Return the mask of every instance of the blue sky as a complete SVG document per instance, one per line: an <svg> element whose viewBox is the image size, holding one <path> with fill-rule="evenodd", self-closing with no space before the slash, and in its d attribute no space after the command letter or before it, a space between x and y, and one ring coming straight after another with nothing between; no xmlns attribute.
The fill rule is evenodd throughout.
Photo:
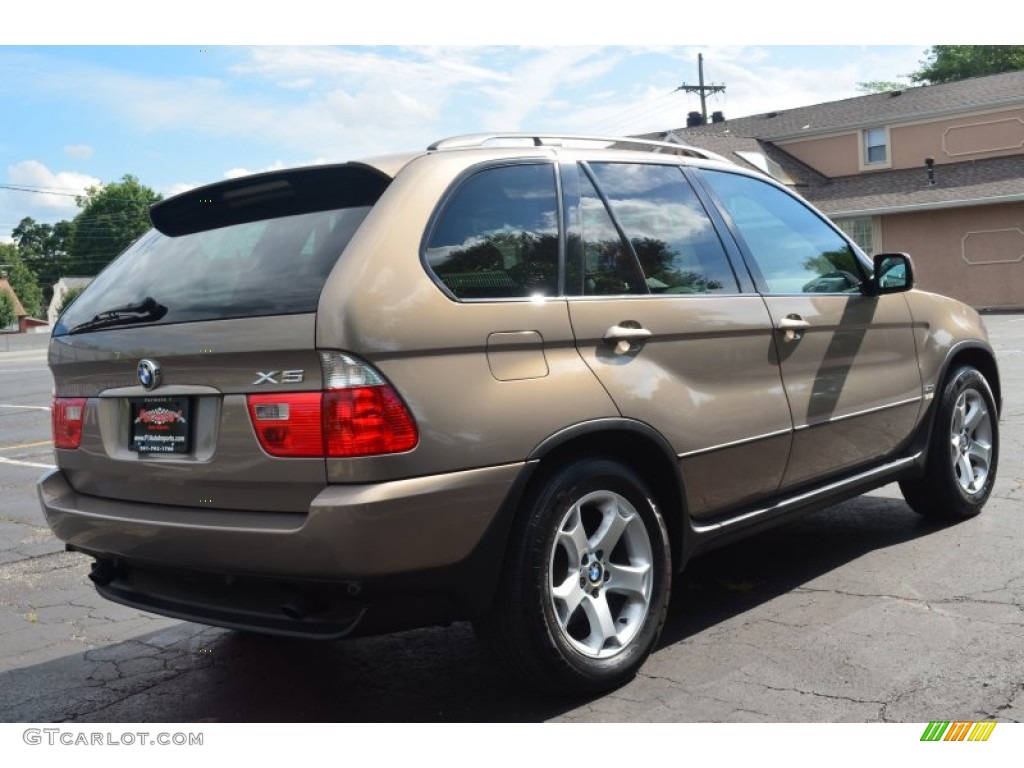
<svg viewBox="0 0 1024 768"><path fill-rule="evenodd" d="M104 4L119 11L99 19L93 11L72 4L15 10L0 39L0 241L25 216L48 222L74 217L74 194L91 185L113 181L128 173L165 195L241 173L415 149L448 135L489 130L561 131L618 135L680 127L700 102L675 88L697 80L697 53L704 53L706 82L727 85L724 96L711 97L708 107L734 117L855 96L859 81L896 78L916 69L928 45L772 45L771 30L730 30L753 43L667 44L692 25L683 21L669 34L649 20L638 29L617 21L584 24L585 17L531 1L514 7L540 9L536 14L507 12L513 6L462 2L429 4L405 11L395 4L373 11L323 13L332 6L293 0L272 19L212 14L203 3L181 0L162 18L148 6L117 2ZM443 13L472 9L473 30ZM107 22L141 15L145 23L133 29ZM17 30L46 30L24 46ZM316 38L336 28L337 46ZM730 6L742 15L743 1ZM386 26L400 16L403 26ZM588 45L565 45L572 38Z"/></svg>

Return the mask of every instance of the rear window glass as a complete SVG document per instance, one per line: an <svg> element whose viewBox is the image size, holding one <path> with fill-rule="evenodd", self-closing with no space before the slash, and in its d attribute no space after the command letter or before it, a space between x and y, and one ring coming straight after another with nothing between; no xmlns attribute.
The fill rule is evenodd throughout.
<svg viewBox="0 0 1024 768"><path fill-rule="evenodd" d="M371 208L367 206L309 213L233 225L171 238L152 229L98 276L60 319L53 333L61 336L105 313L120 311L150 299L166 310L156 319L143 322L160 324L241 317L290 314L314 312L327 275ZM99 323L96 328L115 326Z"/></svg>

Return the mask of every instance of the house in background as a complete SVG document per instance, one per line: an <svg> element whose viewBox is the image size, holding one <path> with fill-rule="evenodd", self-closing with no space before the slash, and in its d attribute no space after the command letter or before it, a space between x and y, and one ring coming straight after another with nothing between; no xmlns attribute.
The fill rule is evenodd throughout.
<svg viewBox="0 0 1024 768"><path fill-rule="evenodd" d="M13 288L7 280L5 275L0 275L0 293L6 294L10 299L14 309L16 318L13 324L4 327L0 327L0 333L17 332L21 332L21 322L27 315L22 304Z"/></svg>
<svg viewBox="0 0 1024 768"><path fill-rule="evenodd" d="M4 275L0 274L0 293L6 294L10 299L14 309L16 318L15 322L8 326L0 328L0 333L49 332L49 326L45 321L36 319L28 316L18 296Z"/></svg>
<svg viewBox="0 0 1024 768"><path fill-rule="evenodd" d="M53 286L53 294L47 310L47 317L50 326L55 326L58 317L61 304L68 292L72 290L79 290L83 289L95 278L91 277L62 277Z"/></svg>
<svg viewBox="0 0 1024 768"><path fill-rule="evenodd" d="M907 252L913 256L918 287L953 296L981 309L1024 308L1024 75L1022 71L869 95L654 134L646 138L673 139L718 153L739 164L762 171L794 189L830 217L868 253Z"/></svg>

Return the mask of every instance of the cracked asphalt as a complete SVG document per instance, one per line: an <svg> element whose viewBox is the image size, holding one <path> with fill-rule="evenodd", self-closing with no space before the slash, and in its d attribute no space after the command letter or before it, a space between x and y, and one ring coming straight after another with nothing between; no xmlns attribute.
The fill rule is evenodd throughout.
<svg viewBox="0 0 1024 768"><path fill-rule="evenodd" d="M979 518L953 526L932 525L912 513L893 485L694 560L674 584L673 601L661 644L635 680L614 693L586 701L542 698L510 682L482 655L467 624L329 644L254 636L149 615L98 598L87 578L89 558L66 552L44 525L33 482L52 460L47 410L51 383L42 352L0 353L0 722L460 721L923 722L934 720L1024 721L1024 397L1024 314L985 317L999 357L1005 400L1001 423L1002 451L995 495Z"/></svg>

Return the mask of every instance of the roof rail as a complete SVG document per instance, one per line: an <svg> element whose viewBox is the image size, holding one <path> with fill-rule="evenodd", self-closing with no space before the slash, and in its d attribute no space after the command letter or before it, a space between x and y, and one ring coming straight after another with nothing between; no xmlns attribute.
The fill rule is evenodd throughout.
<svg viewBox="0 0 1024 768"><path fill-rule="evenodd" d="M437 141L428 146L427 151L461 149L479 147L491 142L530 142L532 146L563 146L569 142L579 142L602 143L608 145L637 145L654 150L670 150L676 153L703 159L726 160L718 154L676 141L660 141L630 137L613 137L594 135L574 134L515 132L505 133L480 133L455 136Z"/></svg>

